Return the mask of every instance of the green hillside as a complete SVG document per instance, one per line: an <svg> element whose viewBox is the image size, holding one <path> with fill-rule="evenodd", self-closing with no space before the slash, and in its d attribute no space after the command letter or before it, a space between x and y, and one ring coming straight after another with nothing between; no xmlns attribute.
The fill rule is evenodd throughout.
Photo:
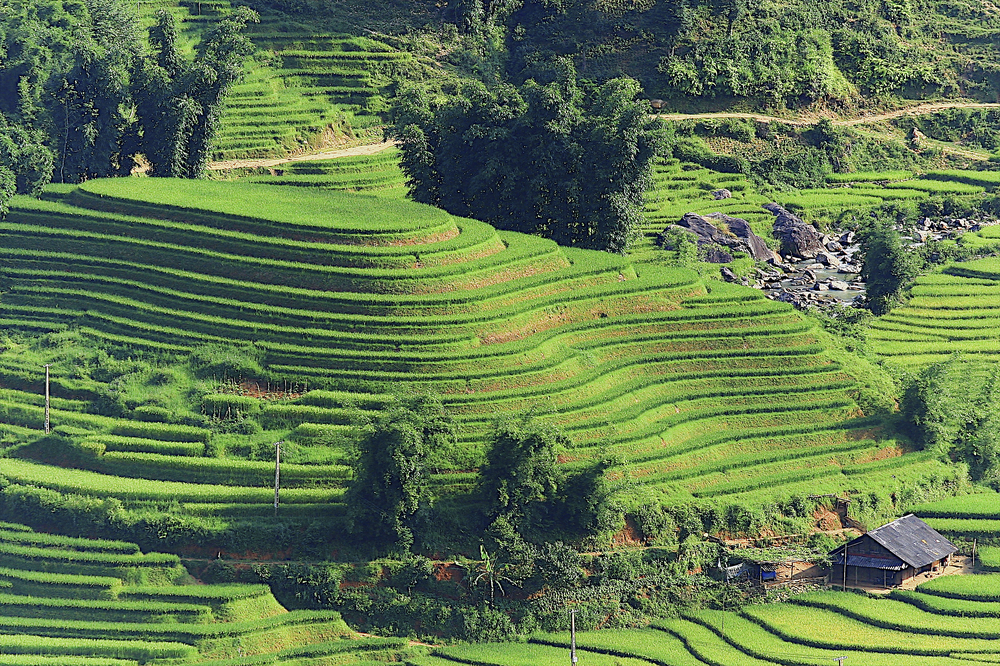
<svg viewBox="0 0 1000 666"><path fill-rule="evenodd" d="M266 585L200 585L187 575L176 554L142 553L134 543L63 537L35 532L23 525L4 523L0 527L0 664L7 666L126 666L199 663L215 665L280 664L295 665L370 664L396 660L408 651L404 639L361 638L347 627L337 613L326 611L288 611L277 602Z"/></svg>
<svg viewBox="0 0 1000 666"><path fill-rule="evenodd" d="M768 666L778 664L790 666L819 666L846 656L846 663L861 663L874 666L893 666L902 662L923 666L965 666L997 662L1000 657L995 641L1000 635L996 601L1000 590L996 575L941 577L921 584L915 591L894 590L888 597L871 597L840 592L816 592L794 596L790 602L749 606L738 612L703 610L685 612L677 619L654 621L649 628L633 630L613 629L578 633L576 642L580 663L689 666ZM569 633L535 636L526 644L496 644L447 647L406 661L413 666L446 666L457 663L491 666L564 664L568 654ZM589 625L592 619L578 620L578 626Z"/></svg>
<svg viewBox="0 0 1000 666"><path fill-rule="evenodd" d="M386 99L400 80L419 75L426 67L411 54L359 32L346 32L355 26L332 17L288 15L264 5L257 8L262 12L261 22L246 31L258 51L244 78L234 87L228 99L211 158L217 160L278 156L333 145L371 141L381 137ZM221 17L232 11L231 0L146 0L139 3L141 23L151 25L157 11L167 10L176 17L189 47Z"/></svg>
<svg viewBox="0 0 1000 666"><path fill-rule="evenodd" d="M945 360L958 351L975 358L992 359L999 351L994 322L1000 274L997 270L1000 266L994 257L974 261L951 264L940 272L918 278L905 305L873 323L872 328L873 349L893 363L916 369ZM997 238L996 227L990 227L979 234L988 239Z"/></svg>
<svg viewBox="0 0 1000 666"><path fill-rule="evenodd" d="M268 445L285 438L295 452L282 470L284 517L336 520L338 500L350 473L344 462L344 435L357 416L384 408L393 392L437 392L460 425L460 448L439 455L438 492L468 489L486 437L497 417L538 410L572 437L576 449L562 453L568 466L609 453L622 459L625 471L669 503L698 499L722 505L885 485L890 476L915 488L956 473L926 453L906 454L906 444L882 438L880 424L862 411L885 409L888 386L876 370L835 346L815 322L753 290L703 280L687 269L638 264L606 253L561 248L550 241L507 232L403 200L296 187L158 179L110 179L60 189L40 200L18 198L3 225L1 316L11 331L37 331L50 341L30 350L13 339L0 356L8 455L0 464L12 508L41 487L72 497L117 497L133 512L157 509L204 522L210 533L230 520L270 516ZM159 354L178 369L146 375L80 356L79 345L102 345L114 354ZM35 362L51 362L55 384L52 423L64 427L56 438L39 438L42 418Z"/></svg>

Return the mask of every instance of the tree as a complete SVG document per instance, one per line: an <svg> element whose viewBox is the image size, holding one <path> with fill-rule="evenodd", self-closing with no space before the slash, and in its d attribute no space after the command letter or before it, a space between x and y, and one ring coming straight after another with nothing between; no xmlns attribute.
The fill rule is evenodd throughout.
<svg viewBox="0 0 1000 666"><path fill-rule="evenodd" d="M503 583L518 584L516 580L509 575L510 564L502 561L498 553L490 554L484 546L480 545L480 560L472 568L472 577L470 583L471 587L485 586L489 593L489 604L493 604L495 600L495 594L498 589L502 597L505 593Z"/></svg>
<svg viewBox="0 0 1000 666"><path fill-rule="evenodd" d="M956 354L946 361L929 366L917 377L904 396L902 410L908 421L914 426L916 437L926 449L934 451L943 457L964 462L969 466L970 475L977 481L989 480L995 484L1000 480L1000 416L995 408L1000 398L1000 372L993 365Z"/></svg>
<svg viewBox="0 0 1000 666"><path fill-rule="evenodd" d="M259 16L247 7L241 6L220 20L196 47L196 58L193 63L184 59L177 46L178 32L175 19L167 10L159 10L148 34L153 53L139 64L133 74L138 126L136 134L132 137L137 152L142 152L150 163L150 174L156 176L197 178L203 174L208 161L210 144L215 135L226 95L242 74L246 61L254 51L253 45L243 32L249 22L259 22Z"/></svg>
<svg viewBox="0 0 1000 666"><path fill-rule="evenodd" d="M20 125L8 124L0 112L0 219L7 213L9 199L16 194L38 195L51 178L53 157L51 151L42 144L42 136L40 132L28 129Z"/></svg>
<svg viewBox="0 0 1000 666"><path fill-rule="evenodd" d="M863 264L861 275L866 283L866 307L877 315L885 314L898 302L903 291L917 275L919 267L916 256L903 246L901 238L891 223L883 220L876 220L872 228L867 232L862 240Z"/></svg>
<svg viewBox="0 0 1000 666"><path fill-rule="evenodd" d="M543 530L550 509L559 487L560 475L557 469L557 451L568 446L571 440L553 426L536 421L530 414L519 420L504 420L497 425L490 440L486 461L479 471L478 493L485 503L487 522L493 523L500 519L507 521L521 534L535 530Z"/></svg>
<svg viewBox="0 0 1000 666"><path fill-rule="evenodd" d="M544 235L564 244L623 253L637 236L643 195L651 175L652 162L662 144L657 122L648 119L644 105L638 102L639 84L630 79L613 79L586 96L578 86L572 65L564 59L547 66L535 68L536 77L518 87L508 83L466 82L436 93L414 88L402 91L396 103L394 133L402 146L402 164L414 200L439 206L454 214L481 219L499 228Z"/></svg>
<svg viewBox="0 0 1000 666"><path fill-rule="evenodd" d="M402 402L379 416L359 439L354 462L354 477L345 496L351 532L365 535L366 539L378 545L404 551L413 546L415 521L418 511L428 500L427 485L430 473L428 462L432 450L452 445L455 440L455 428L437 397L422 396Z"/></svg>

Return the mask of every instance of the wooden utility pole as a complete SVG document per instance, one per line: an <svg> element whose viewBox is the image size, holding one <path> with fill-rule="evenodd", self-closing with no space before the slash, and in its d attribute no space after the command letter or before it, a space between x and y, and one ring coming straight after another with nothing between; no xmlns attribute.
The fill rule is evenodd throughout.
<svg viewBox="0 0 1000 666"><path fill-rule="evenodd" d="M972 551L972 561L971 563L974 570L975 564L977 545L977 538L974 538L974 541Z"/></svg>
<svg viewBox="0 0 1000 666"><path fill-rule="evenodd" d="M577 609L570 609L571 621L571 644L570 648L571 654L571 666L575 666L577 662L575 635L575 614L577 613Z"/></svg>
<svg viewBox="0 0 1000 666"><path fill-rule="evenodd" d="M283 441L275 442L276 452L274 492L274 514L276 518L278 514L279 498L280 459L280 448Z"/></svg>
<svg viewBox="0 0 1000 666"><path fill-rule="evenodd" d="M847 584L847 577L848 547L849 543L845 543L844 553L843 576L843 588L846 592Z"/></svg>
<svg viewBox="0 0 1000 666"><path fill-rule="evenodd" d="M45 434L50 434L50 364L44 364L45 372L45 395L44 418L44 430Z"/></svg>
<svg viewBox="0 0 1000 666"><path fill-rule="evenodd" d="M846 656L843 656L839 657L833 658L833 661L837 661L838 662L838 666L843 666L844 662L845 661L847 657Z"/></svg>

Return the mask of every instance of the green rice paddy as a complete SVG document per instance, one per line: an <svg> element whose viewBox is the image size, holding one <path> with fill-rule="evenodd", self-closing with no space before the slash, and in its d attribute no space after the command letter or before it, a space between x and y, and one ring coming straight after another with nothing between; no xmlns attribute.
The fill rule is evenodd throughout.
<svg viewBox="0 0 1000 666"><path fill-rule="evenodd" d="M686 269L638 263L635 259L561 247L542 239L506 232L401 199L283 184L123 179L91 181L77 188L57 188L43 200L18 199L1 227L0 269L5 286L0 317L17 330L74 330L114 348L186 354L205 344L253 344L262 356L258 382L302 387L278 399L211 394L202 398L205 413L245 412L279 437L311 452L285 468L282 501L286 515L335 517L350 473L343 463L343 436L355 413L380 409L399 390L437 392L460 424L461 443L434 482L440 493L468 488L474 466L496 418L537 409L571 436L575 449L564 453L568 464L611 453L624 461L623 471L656 491L662 501L763 502L806 491L831 492L892 477L915 480L948 476L946 465L881 438L877 422L866 418L856 401L872 371L865 363L836 353L817 324L756 291L704 279ZM104 390L99 383L76 380L78 400L54 403L53 424L74 427L71 470L47 466L52 450L30 446L0 462L0 473L16 488L43 488L78 498L114 496L128 507L167 506L201 520L270 519L269 462L216 454L211 431L171 424L139 410L118 419L94 415L91 401ZM40 432L42 412L37 393L10 388L0 398L0 423L14 440L29 441ZM664 165L677 178L693 177L744 192L740 178ZM14 350L0 356L0 373L23 385L25 373ZM396 165L392 153L342 163L342 173L365 174L369 162Z"/></svg>
<svg viewBox="0 0 1000 666"><path fill-rule="evenodd" d="M639 663L675 666L819 666L846 656L846 663L887 666L903 663L925 666L966 666L977 663L996 663L1000 656L996 643L998 617L981 613L984 604L976 590L990 590L997 585L997 575L939 577L922 584L914 591L894 592L886 597L868 597L842 592L815 592L793 596L789 602L748 606L741 611L698 610L683 612L679 618L655 621L648 629L610 629L577 633L578 663ZM458 663L487 666L522 663L529 654L541 664L562 663L568 658L569 634L537 634L525 645L498 644L449 647L432 651L430 656L409 659L414 666L441 666Z"/></svg>
<svg viewBox="0 0 1000 666"><path fill-rule="evenodd" d="M337 613L328 611L288 611L279 604L265 585L198 585L173 582L190 580L176 555L141 553L135 544L74 538L38 533L20 525L4 524L0 540L0 664L15 666L132 666L160 664L313 664L357 664L372 660L400 661L410 651L404 639L361 638L349 629Z"/></svg>

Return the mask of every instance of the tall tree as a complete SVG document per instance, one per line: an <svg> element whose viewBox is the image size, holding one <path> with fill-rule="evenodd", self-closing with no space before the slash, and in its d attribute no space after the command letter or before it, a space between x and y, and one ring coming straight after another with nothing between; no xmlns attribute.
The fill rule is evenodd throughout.
<svg viewBox="0 0 1000 666"><path fill-rule="evenodd" d="M345 497L352 531L365 535L366 539L381 546L406 551L413 545L415 521L418 511L428 498L427 485L430 473L428 462L433 450L453 445L455 438L454 424L436 397L423 396L404 402L382 414L363 435L358 443L354 466L355 474Z"/></svg>
<svg viewBox="0 0 1000 666"><path fill-rule="evenodd" d="M10 198L15 194L23 194L38 196L51 177L53 165L53 157L51 151L43 145L43 136L40 131L28 129L21 125L9 124L0 112L0 219L6 214Z"/></svg>
<svg viewBox="0 0 1000 666"><path fill-rule="evenodd" d="M178 33L174 17L165 10L158 11L149 32L153 53L140 63L133 75L139 134L134 139L137 151L143 153L149 162L151 175L194 178L201 176L207 164L211 142L216 133L225 98L232 86L241 77L246 61L254 51L253 45L243 32L248 23L259 21L258 14L241 5L233 13L222 18L196 47L196 58L193 63L184 59L177 45Z"/></svg>
<svg viewBox="0 0 1000 666"><path fill-rule="evenodd" d="M642 199L661 140L657 122L648 119L644 106L638 101L639 85L630 79L612 79L587 97L579 89L571 63L563 60L537 71L538 77L518 87L505 83L490 85L471 81L437 94L411 88L397 99L395 132L403 151L402 163L414 200L439 206L455 214L477 218L500 228L544 235L565 244L624 253L636 235Z"/></svg>
<svg viewBox="0 0 1000 666"><path fill-rule="evenodd" d="M500 520L509 523L521 534L544 526L559 488L561 476L557 466L557 452L570 444L569 439L555 427L538 422L529 415L521 419L500 422L496 427L490 441L485 464L480 468L478 492L486 504L488 521L492 523Z"/></svg>
<svg viewBox="0 0 1000 666"><path fill-rule="evenodd" d="M898 302L903 291L917 275L919 267L916 256L904 247L900 236L890 221L877 220L871 229L863 236L861 247L864 257L861 275L866 284L866 307L877 315L886 314Z"/></svg>

